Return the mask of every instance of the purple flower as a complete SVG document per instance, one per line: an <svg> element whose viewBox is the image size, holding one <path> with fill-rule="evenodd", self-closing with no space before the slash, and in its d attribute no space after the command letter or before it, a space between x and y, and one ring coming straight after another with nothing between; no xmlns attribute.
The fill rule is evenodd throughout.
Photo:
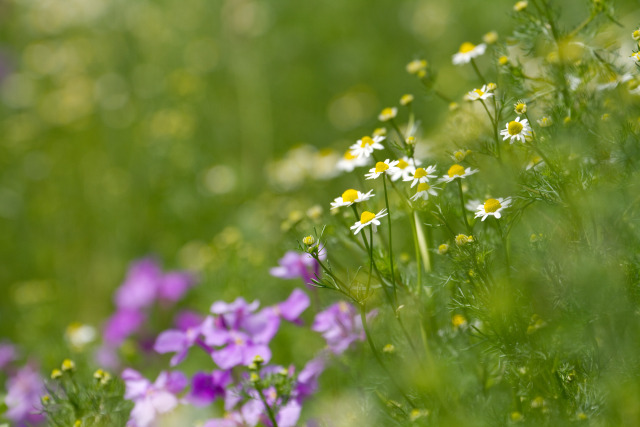
<svg viewBox="0 0 640 427"><path fill-rule="evenodd" d="M175 353L170 362L171 367L175 366L184 360L189 350L200 338L204 331L210 331L214 326L214 318L209 316L196 327L191 327L186 330L178 330L172 329L162 332L157 338L154 345L154 350L159 353Z"/></svg>
<svg viewBox="0 0 640 427"><path fill-rule="evenodd" d="M0 342L0 371L5 369L11 362L17 360L18 354L15 346L8 342Z"/></svg>
<svg viewBox="0 0 640 427"><path fill-rule="evenodd" d="M146 319L146 315L139 311L131 309L120 309L107 320L104 329L104 340L109 344L113 346L120 346L124 340L139 329Z"/></svg>
<svg viewBox="0 0 640 427"><path fill-rule="evenodd" d="M249 365L258 354L267 362L271 359L271 353L268 344L278 329L279 319L270 309L266 309L256 314L252 314L258 307L259 303L255 301L249 305L242 297L231 303L217 302L212 305L211 312L216 315L215 321L211 327L202 329L206 345L222 348L213 349L212 356L215 363L223 369L229 369L240 364Z"/></svg>
<svg viewBox="0 0 640 427"><path fill-rule="evenodd" d="M296 399L300 402L317 391L318 386L318 379L321 373L324 371L326 363L326 356L322 353L310 361L309 361L298 375L296 381L294 392Z"/></svg>
<svg viewBox="0 0 640 427"><path fill-rule="evenodd" d="M156 261L151 258L146 258L133 263L130 267L124 282L116 292L115 299L116 306L120 309L136 310L150 306L155 300L158 292L159 284L162 279L162 270Z"/></svg>
<svg viewBox="0 0 640 427"><path fill-rule="evenodd" d="M341 354L356 340L362 341L366 338L364 332L361 319L356 308L352 305L343 301L341 301L332 305L325 310L317 314L311 329L321 333L325 339L330 350L336 354ZM375 310L366 315L368 318L376 315Z"/></svg>
<svg viewBox="0 0 640 427"><path fill-rule="evenodd" d="M17 426L23 426L30 425L44 421L44 416L40 413L41 409L41 398L46 392L43 381L35 368L31 365L27 365L17 371L14 376L8 379L6 387L7 393L5 400L8 409L5 414L6 417L16 423Z"/></svg>
<svg viewBox="0 0 640 427"><path fill-rule="evenodd" d="M316 279L320 274L319 264L309 253L301 253L294 251L288 251L278 262L280 266L269 269L272 276L284 279L290 279L301 278L305 284L312 285L312 279ZM319 257L322 260L326 259L326 252L321 248Z"/></svg>
<svg viewBox="0 0 640 427"><path fill-rule="evenodd" d="M180 300L188 289L196 284L195 279L192 274L186 272L174 271L166 274L160 279L158 290L158 297L164 300L175 302Z"/></svg>
<svg viewBox="0 0 640 427"><path fill-rule="evenodd" d="M192 384L191 391L187 399L192 404L196 406L206 406L212 402L218 397L225 397L225 387L230 384L232 380L230 371L214 371L211 373L197 372L192 379Z"/></svg>
<svg viewBox="0 0 640 427"><path fill-rule="evenodd" d="M132 369L125 369L122 374L122 377L125 382L126 389L124 398L134 402L134 407L131 413L128 425L134 427L146 427L151 425L155 419L157 415L171 411L178 405L179 401L175 394L180 392L186 387L188 380L181 372L161 372L156 380L153 384L138 372Z"/></svg>
<svg viewBox="0 0 640 427"><path fill-rule="evenodd" d="M186 310L182 310L175 316L174 321L174 325L180 330L185 331L191 328L199 326L204 320L203 316L193 311Z"/></svg>

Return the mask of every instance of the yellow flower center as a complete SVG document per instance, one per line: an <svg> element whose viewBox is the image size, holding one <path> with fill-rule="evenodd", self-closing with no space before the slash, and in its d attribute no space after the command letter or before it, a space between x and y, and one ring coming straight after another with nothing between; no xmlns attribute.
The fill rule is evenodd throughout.
<svg viewBox="0 0 640 427"><path fill-rule="evenodd" d="M482 96L483 96L485 92L484 92L480 89L474 89L474 91L477 95Z"/></svg>
<svg viewBox="0 0 640 427"><path fill-rule="evenodd" d="M342 195L343 202L348 203L353 203L358 197L358 193L356 190L352 189L347 189Z"/></svg>
<svg viewBox="0 0 640 427"><path fill-rule="evenodd" d="M389 165L383 162L378 162L376 163L375 172L377 173L381 173L389 169Z"/></svg>
<svg viewBox="0 0 640 427"><path fill-rule="evenodd" d="M465 42L460 46L459 51L459 53L467 53L472 51L476 46L473 44L469 42Z"/></svg>
<svg viewBox="0 0 640 427"><path fill-rule="evenodd" d="M361 215L361 219L360 220L361 224L366 224L373 220L375 218L375 214L371 212L367 211L363 211Z"/></svg>
<svg viewBox="0 0 640 427"><path fill-rule="evenodd" d="M503 206L500 203L497 199L489 198L491 199L486 200L484 204L484 209L486 213L491 213L495 212Z"/></svg>
<svg viewBox="0 0 640 427"><path fill-rule="evenodd" d="M353 154L352 155L349 149L348 151L346 151L344 155L344 159L349 160L353 160L357 158Z"/></svg>
<svg viewBox="0 0 640 427"><path fill-rule="evenodd" d="M418 183L417 192L429 191L428 190L432 187L427 183L420 183L419 185Z"/></svg>
<svg viewBox="0 0 640 427"><path fill-rule="evenodd" d="M456 164L453 164L448 171L448 176L451 178L458 176L464 175L465 171L464 167L460 165Z"/></svg>
<svg viewBox="0 0 640 427"><path fill-rule="evenodd" d="M425 169L423 168L417 168L414 174L414 178L417 179L419 179L427 176L427 173Z"/></svg>
<svg viewBox="0 0 640 427"><path fill-rule="evenodd" d="M636 40L640 39L640 30L636 30L632 33L632 37Z"/></svg>
<svg viewBox="0 0 640 427"><path fill-rule="evenodd" d="M511 121L508 125L508 133L513 136L517 135L522 131L523 127L523 125L519 122L515 121Z"/></svg>
<svg viewBox="0 0 640 427"><path fill-rule="evenodd" d="M392 108L388 107L382 110L381 114L380 114L383 118L388 119L395 117L395 114Z"/></svg>
<svg viewBox="0 0 640 427"><path fill-rule="evenodd" d="M401 169L405 169L408 165L409 167L409 163L401 159L398 164L397 167Z"/></svg>
<svg viewBox="0 0 640 427"><path fill-rule="evenodd" d="M363 148L367 146L368 145L373 145L374 143L373 139L372 138L368 136L364 136L361 140L361 147Z"/></svg>

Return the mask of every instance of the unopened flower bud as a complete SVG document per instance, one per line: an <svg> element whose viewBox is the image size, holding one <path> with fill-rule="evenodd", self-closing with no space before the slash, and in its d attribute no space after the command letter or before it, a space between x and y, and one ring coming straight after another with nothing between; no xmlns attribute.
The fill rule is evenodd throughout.
<svg viewBox="0 0 640 427"><path fill-rule="evenodd" d="M69 371L74 371L76 366L74 361L73 361L70 359L65 359L62 363L61 367L62 371L68 372Z"/></svg>
<svg viewBox="0 0 640 427"><path fill-rule="evenodd" d="M308 246L313 246L315 243L315 238L311 235L309 235L303 238L303 243Z"/></svg>
<svg viewBox="0 0 640 427"><path fill-rule="evenodd" d="M400 104L403 106L406 106L412 103L414 99L414 96L410 94L406 94L402 96L400 100Z"/></svg>
<svg viewBox="0 0 640 427"><path fill-rule="evenodd" d="M50 376L51 376L51 379L57 379L61 377L62 377L62 371L59 369L53 369Z"/></svg>
<svg viewBox="0 0 640 427"><path fill-rule="evenodd" d="M445 243L444 243L438 246L438 254L443 255L447 253L449 249L449 245Z"/></svg>

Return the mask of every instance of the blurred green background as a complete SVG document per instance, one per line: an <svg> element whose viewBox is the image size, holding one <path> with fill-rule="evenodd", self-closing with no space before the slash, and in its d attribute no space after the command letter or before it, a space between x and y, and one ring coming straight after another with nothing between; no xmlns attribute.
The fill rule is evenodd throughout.
<svg viewBox="0 0 640 427"><path fill-rule="evenodd" d="M28 352L41 355L60 345L65 326L74 321L98 325L113 311L112 292L120 284L130 260L153 253L169 268L191 268L200 272L202 281L187 305L205 310L212 300L242 294L274 302L292 290L267 274L285 250L295 248L296 233L286 232L298 213L318 204L327 212L329 201L343 190L340 182L297 184L301 170L290 171L275 161L300 142L341 154L350 143L378 127L377 114L385 106L396 105L402 93L415 93L418 114L425 129L437 127L447 113L446 103L423 95L423 89L403 68L411 59L426 58L439 73L438 86L457 100L475 81L470 67L453 68L450 57L464 40L479 43L484 33L494 29L503 39L511 30L511 1L360 0L312 2L285 0L134 0L1 1L0 6L0 257L0 336L21 343ZM583 20L586 1L562 2L568 22ZM620 17L632 24L637 1L617 2ZM275 172L286 179L272 179Z"/></svg>

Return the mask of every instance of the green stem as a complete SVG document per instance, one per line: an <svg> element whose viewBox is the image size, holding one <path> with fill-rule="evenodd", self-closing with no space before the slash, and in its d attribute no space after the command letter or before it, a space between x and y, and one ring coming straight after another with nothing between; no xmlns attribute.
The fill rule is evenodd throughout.
<svg viewBox="0 0 640 427"><path fill-rule="evenodd" d="M278 427L275 417L271 408L268 404L264 395L261 388L260 387L256 387L256 389L260 397L260 398L264 405L267 412L269 418L273 426L274 427Z"/></svg>
<svg viewBox="0 0 640 427"><path fill-rule="evenodd" d="M482 75L473 58L471 58L471 63L474 69L474 70L482 83L484 85L486 84L486 80L483 75Z"/></svg>
<svg viewBox="0 0 640 427"><path fill-rule="evenodd" d="M472 233L471 228L468 222L466 212L463 195L461 179L459 178L457 179L458 183L459 197L462 211L462 215L468 234L471 235Z"/></svg>
<svg viewBox="0 0 640 427"><path fill-rule="evenodd" d="M391 272L393 287L395 305L397 305L397 287L395 277L395 273L393 255L392 232L392 228L391 215L389 205L386 182L387 178L386 174L383 174L383 183L384 187L385 201L387 212L388 223L389 247L389 260Z"/></svg>
<svg viewBox="0 0 640 427"><path fill-rule="evenodd" d="M365 310L365 306L360 303L360 314L364 332L368 343L375 358L377 362L381 367L390 379L392 383L396 388L397 390L404 398L411 407L411 408L415 408L415 406L397 382L396 378L388 369L381 358L378 352L372 339L370 331L368 327Z"/></svg>

